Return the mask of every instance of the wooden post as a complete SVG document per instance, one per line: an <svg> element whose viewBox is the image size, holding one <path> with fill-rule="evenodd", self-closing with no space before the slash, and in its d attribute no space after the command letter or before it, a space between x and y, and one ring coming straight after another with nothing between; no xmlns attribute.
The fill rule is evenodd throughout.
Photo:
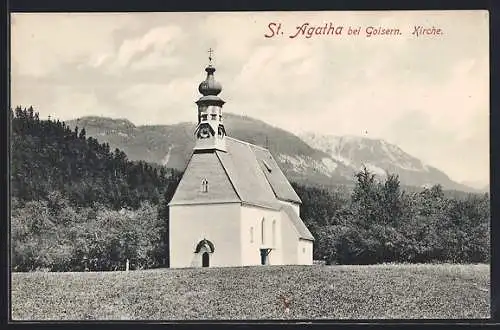
<svg viewBox="0 0 500 330"><path fill-rule="evenodd" d="M127 259L126 262L126 270L128 273L129 269L129 259Z"/></svg>

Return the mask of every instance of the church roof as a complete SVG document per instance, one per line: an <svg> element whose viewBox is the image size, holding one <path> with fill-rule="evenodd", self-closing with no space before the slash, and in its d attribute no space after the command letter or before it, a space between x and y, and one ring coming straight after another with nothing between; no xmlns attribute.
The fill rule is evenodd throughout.
<svg viewBox="0 0 500 330"><path fill-rule="evenodd" d="M269 204L279 209L276 199L286 201L292 201L297 203L301 203L300 199L268 150L264 148L239 140L230 137L226 137L227 152L217 151L222 163L238 194L242 201L254 204Z"/></svg>
<svg viewBox="0 0 500 330"><path fill-rule="evenodd" d="M242 202L278 209L280 205L271 187L266 178L252 149L249 144L232 138L226 137L226 146L227 152L220 151L216 151L219 158L227 174L233 185L235 190Z"/></svg>
<svg viewBox="0 0 500 330"><path fill-rule="evenodd" d="M300 199L293 189L269 151L264 148L226 136L226 152L216 150L211 152L193 153L182 179L172 199L170 205L180 204L233 202L238 201L279 210L282 204L278 200L301 203ZM207 179L209 183L209 193L202 192L199 185L203 179Z"/></svg>
<svg viewBox="0 0 500 330"><path fill-rule="evenodd" d="M302 220L293 208L292 206L286 204L282 206L282 210L287 216L291 221L298 233L300 238L308 240L314 240L314 238Z"/></svg>
<svg viewBox="0 0 500 330"><path fill-rule="evenodd" d="M275 194L278 199L285 201L293 201L291 202L302 203L299 197L279 167L279 166L271 154L269 150L254 145L250 145L255 155L264 174Z"/></svg>
<svg viewBox="0 0 500 330"><path fill-rule="evenodd" d="M216 203L241 202L232 185L228 178L226 173L215 153L195 153L190 159L173 197L170 204ZM203 191L202 184L203 179L208 181L208 193Z"/></svg>

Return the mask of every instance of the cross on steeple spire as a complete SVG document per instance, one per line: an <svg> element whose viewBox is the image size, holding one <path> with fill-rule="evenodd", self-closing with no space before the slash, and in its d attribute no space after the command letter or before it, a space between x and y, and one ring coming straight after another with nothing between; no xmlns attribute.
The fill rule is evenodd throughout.
<svg viewBox="0 0 500 330"><path fill-rule="evenodd" d="M211 47L208 51L209 55L209 61L211 64L212 60L212 55L213 51Z"/></svg>

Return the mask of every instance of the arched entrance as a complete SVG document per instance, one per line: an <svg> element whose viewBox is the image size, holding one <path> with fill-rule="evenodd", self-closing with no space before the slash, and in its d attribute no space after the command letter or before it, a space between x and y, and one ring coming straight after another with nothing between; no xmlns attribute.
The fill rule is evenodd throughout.
<svg viewBox="0 0 500 330"><path fill-rule="evenodd" d="M214 251L214 244L210 241L206 239L202 239L197 245L194 252L199 255L198 256L198 263L199 261L198 266L205 267L210 267L210 259L211 255ZM201 266L200 263L200 258L201 260Z"/></svg>
<svg viewBox="0 0 500 330"><path fill-rule="evenodd" d="M209 254L208 252L204 252L202 255L202 267L209 267Z"/></svg>

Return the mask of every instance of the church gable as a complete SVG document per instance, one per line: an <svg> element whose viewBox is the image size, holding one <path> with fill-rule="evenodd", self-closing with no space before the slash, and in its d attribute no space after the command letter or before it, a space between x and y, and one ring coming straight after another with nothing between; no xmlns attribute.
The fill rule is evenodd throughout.
<svg viewBox="0 0 500 330"><path fill-rule="evenodd" d="M225 202L241 202L233 187L224 169L215 152L210 152L206 153L194 153L191 158L182 178L169 205L182 204L193 204Z"/></svg>

